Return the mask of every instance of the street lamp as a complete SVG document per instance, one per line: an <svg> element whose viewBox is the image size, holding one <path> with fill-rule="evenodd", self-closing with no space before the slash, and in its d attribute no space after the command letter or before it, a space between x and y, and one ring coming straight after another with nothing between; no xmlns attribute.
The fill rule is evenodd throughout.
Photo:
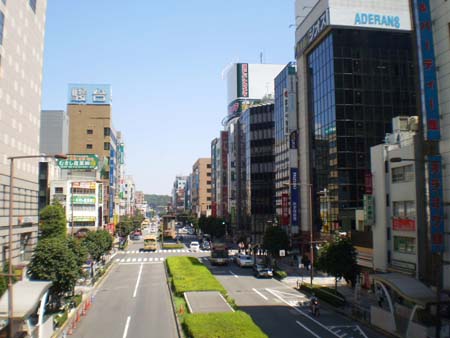
<svg viewBox="0 0 450 338"><path fill-rule="evenodd" d="M313 215L312 217L313 211L312 205L313 197L313 188L312 190L313 185L309 183L283 183L284 186L305 186L309 187L310 201L310 233L310 259L311 263L310 272L310 282L311 288L313 285L314 267L314 252L313 243L314 245L313 236Z"/></svg>
<svg viewBox="0 0 450 338"><path fill-rule="evenodd" d="M14 183L14 160L19 159L41 158L45 158L66 159L68 156L61 154L57 154L49 155L42 154L38 155L34 155L12 156L7 158L10 160L10 171L9 194L9 227L8 231L9 235L9 245L8 252L9 256L8 269L8 320L9 324L8 337L11 338L13 337L13 279L13 270L12 257L13 251L12 247L13 241L12 242L13 230L13 207L14 201L13 197Z"/></svg>

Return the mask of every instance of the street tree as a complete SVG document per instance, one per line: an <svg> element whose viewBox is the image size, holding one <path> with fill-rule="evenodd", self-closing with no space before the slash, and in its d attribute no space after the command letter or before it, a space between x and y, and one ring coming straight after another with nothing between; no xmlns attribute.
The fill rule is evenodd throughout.
<svg viewBox="0 0 450 338"><path fill-rule="evenodd" d="M68 237L67 239L67 243L69 248L75 255L80 274L82 274L82 268L85 263L86 263L88 256L88 252L86 247L82 244L82 240L74 237Z"/></svg>
<svg viewBox="0 0 450 338"><path fill-rule="evenodd" d="M82 242L83 245L87 250L91 258L96 261L100 260L102 256L111 250L113 242L112 237L108 231L104 230L100 230L89 232Z"/></svg>
<svg viewBox="0 0 450 338"><path fill-rule="evenodd" d="M203 215L199 218L198 223L199 227L203 233L209 234L214 238L223 238L225 234L225 229L226 225L225 221L221 218L213 217L211 216L207 217Z"/></svg>
<svg viewBox="0 0 450 338"><path fill-rule="evenodd" d="M34 252L30 263L28 267L28 274L31 280L37 280L52 281L52 286L50 292L53 300L59 301L67 292L73 292L76 281L80 276L80 269L74 252L69 247L68 242L65 238L55 237L50 237L39 240Z"/></svg>
<svg viewBox="0 0 450 338"><path fill-rule="evenodd" d="M279 257L279 251L288 249L289 245L289 239L287 234L281 227L277 226L272 226L267 228L264 234L263 239L263 248L267 250L271 255L275 257Z"/></svg>
<svg viewBox="0 0 450 338"><path fill-rule="evenodd" d="M55 202L54 204L46 206L40 213L39 218L39 222L40 238L61 237L66 237L66 219L64 210L62 206L59 202Z"/></svg>
<svg viewBox="0 0 450 338"><path fill-rule="evenodd" d="M337 289L337 282L342 278L354 285L358 271L356 256L357 256L356 250L353 245L350 238L343 238L337 237L334 241L327 243L319 250L317 260L316 258L315 264L316 268L329 274L335 277L335 289Z"/></svg>

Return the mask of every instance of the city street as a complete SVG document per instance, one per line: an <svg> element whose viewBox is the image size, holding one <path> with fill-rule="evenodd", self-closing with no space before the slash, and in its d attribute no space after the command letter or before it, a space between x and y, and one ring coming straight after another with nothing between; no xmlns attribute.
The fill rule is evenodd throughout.
<svg viewBox="0 0 450 338"><path fill-rule="evenodd" d="M232 263L226 266L211 266L208 258L209 252L191 252L187 249L160 249L155 252L140 252L142 241L130 242L127 249L113 257L114 264L109 274L96 291L94 303L88 314L80 323L74 333L74 337L146 337L151 332L151 337L174 337L178 336L163 264L167 256L194 256L199 258L212 272L224 286L242 311L247 312L269 337L313 337L380 338L384 336L360 324L338 314L330 306L321 306L319 318L310 316L308 297L274 279L258 279L254 277L250 268L241 268ZM188 237L185 245L192 239Z"/></svg>
<svg viewBox="0 0 450 338"><path fill-rule="evenodd" d="M179 337L173 312L163 264L167 253L139 253L139 249L142 245L142 240L129 245L127 251L119 252L114 258L114 264L109 273L96 291L93 304L86 317L82 319L74 333L74 337L85 338L108 337L112 338L141 337L155 337L166 338Z"/></svg>
<svg viewBox="0 0 450 338"><path fill-rule="evenodd" d="M357 322L348 319L336 313L331 307L322 305L320 309L320 318L312 317L310 313L308 297L274 279L258 279L254 277L250 268L241 268L232 263L227 266L211 266L207 260L203 259L203 261L227 290L229 294L236 302L240 309L248 313L269 337L311 337L322 338L327 337L364 338L381 338L385 336L366 327Z"/></svg>

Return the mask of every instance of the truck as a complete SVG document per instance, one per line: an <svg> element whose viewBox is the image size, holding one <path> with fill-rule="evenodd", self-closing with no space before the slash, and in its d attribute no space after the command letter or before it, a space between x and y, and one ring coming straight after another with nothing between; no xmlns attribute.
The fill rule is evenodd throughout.
<svg viewBox="0 0 450 338"><path fill-rule="evenodd" d="M210 261L212 265L227 265L229 262L229 256L228 249L225 243L215 242L217 243L212 243Z"/></svg>
<svg viewBox="0 0 450 338"><path fill-rule="evenodd" d="M144 247L139 251L156 251L157 249L157 236L154 234L146 234L143 239L144 241Z"/></svg>

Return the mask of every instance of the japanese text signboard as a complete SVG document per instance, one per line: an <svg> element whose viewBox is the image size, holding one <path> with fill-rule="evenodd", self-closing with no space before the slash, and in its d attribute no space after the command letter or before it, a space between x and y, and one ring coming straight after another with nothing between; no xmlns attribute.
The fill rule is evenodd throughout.
<svg viewBox="0 0 450 338"><path fill-rule="evenodd" d="M429 174L429 195L430 199L429 203L430 217L431 253L440 253L444 252L444 220L443 199L442 176L442 162L440 156L428 156Z"/></svg>
<svg viewBox="0 0 450 338"><path fill-rule="evenodd" d="M423 100L425 108L426 132L426 136L428 140L438 141L440 137L439 109L437 81L433 37L430 5L428 0L415 0L416 14L416 24L420 37L420 48L419 52L421 84L423 93Z"/></svg>
<svg viewBox="0 0 450 338"><path fill-rule="evenodd" d="M93 169L97 169L98 163L98 156L93 154L75 154L73 155L68 155L67 159L58 159L57 162L58 166L62 169L78 170Z"/></svg>

